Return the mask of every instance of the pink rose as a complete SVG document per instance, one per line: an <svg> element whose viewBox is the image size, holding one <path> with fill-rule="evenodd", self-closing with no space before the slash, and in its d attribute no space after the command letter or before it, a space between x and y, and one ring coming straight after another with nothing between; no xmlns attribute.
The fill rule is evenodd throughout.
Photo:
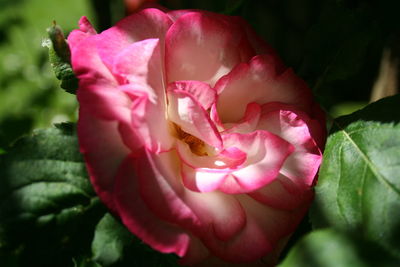
<svg viewBox="0 0 400 267"><path fill-rule="evenodd" d="M98 195L114 214L118 216L129 230L153 248L164 253L175 253L181 257L181 263L191 265L212 257L217 257L229 262L253 262L267 255L276 255L305 214L313 196L312 188L321 160L321 150L325 137L323 114L313 100L308 86L289 69L284 66L271 48L258 38L246 23L239 18L202 11L186 10L168 12L157 9L145 9L124 19L108 30L97 35L85 16L79 21L80 29L72 32L68 39L71 48L73 69L80 80L77 96L80 104L78 128L79 141L93 185Z"/></svg>

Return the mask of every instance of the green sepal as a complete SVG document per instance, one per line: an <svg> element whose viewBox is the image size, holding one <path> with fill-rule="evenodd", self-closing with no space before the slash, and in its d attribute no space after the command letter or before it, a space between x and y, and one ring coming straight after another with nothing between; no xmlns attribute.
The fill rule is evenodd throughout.
<svg viewBox="0 0 400 267"><path fill-rule="evenodd" d="M78 87L78 80L73 71L71 64L71 56L69 46L64 36L62 29L54 22L53 26L47 29L48 35L50 40L47 45L49 49L49 59L52 67L56 76L61 82L61 87L71 94L75 94Z"/></svg>

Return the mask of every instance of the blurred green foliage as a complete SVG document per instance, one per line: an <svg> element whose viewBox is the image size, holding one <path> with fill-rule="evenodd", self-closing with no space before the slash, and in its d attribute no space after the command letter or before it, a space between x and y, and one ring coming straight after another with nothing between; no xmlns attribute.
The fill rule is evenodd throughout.
<svg viewBox="0 0 400 267"><path fill-rule="evenodd" d="M306 236L294 246L288 255L278 266L281 267L336 267L370 267L374 266L393 267L398 266L398 262L379 247L359 238L356 238L351 235L338 232L332 229L321 229L312 232Z"/></svg>
<svg viewBox="0 0 400 267"><path fill-rule="evenodd" d="M0 0L0 21L0 151L6 149L9 144L21 135L30 132L33 128L48 127L53 123L62 121L75 120L77 103L74 96L67 94L59 89L59 83L50 67L47 48L42 47L42 42L47 36L46 29L52 25L53 20L62 25L64 29L68 31L76 27L78 19L83 15L92 16L91 8L87 1L77 0L60 1L48 0Z"/></svg>

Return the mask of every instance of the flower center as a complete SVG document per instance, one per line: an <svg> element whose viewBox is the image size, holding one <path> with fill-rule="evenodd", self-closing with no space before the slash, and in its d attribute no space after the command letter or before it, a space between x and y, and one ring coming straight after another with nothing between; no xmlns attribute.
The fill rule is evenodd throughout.
<svg viewBox="0 0 400 267"><path fill-rule="evenodd" d="M189 145L189 147L193 153L199 156L207 156L208 154L205 150L206 147L204 142L198 138L182 130L177 124L173 123L174 132L176 137L184 142Z"/></svg>

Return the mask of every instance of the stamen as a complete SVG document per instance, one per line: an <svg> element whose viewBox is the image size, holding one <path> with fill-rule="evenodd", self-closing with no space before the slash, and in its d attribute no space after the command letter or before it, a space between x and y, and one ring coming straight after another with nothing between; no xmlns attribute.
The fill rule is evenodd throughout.
<svg viewBox="0 0 400 267"><path fill-rule="evenodd" d="M203 141L196 137L182 130L179 126L174 123L173 124L175 133L174 135L179 139L188 144L190 148L193 153L199 156L207 156L208 154L205 150L205 144Z"/></svg>

